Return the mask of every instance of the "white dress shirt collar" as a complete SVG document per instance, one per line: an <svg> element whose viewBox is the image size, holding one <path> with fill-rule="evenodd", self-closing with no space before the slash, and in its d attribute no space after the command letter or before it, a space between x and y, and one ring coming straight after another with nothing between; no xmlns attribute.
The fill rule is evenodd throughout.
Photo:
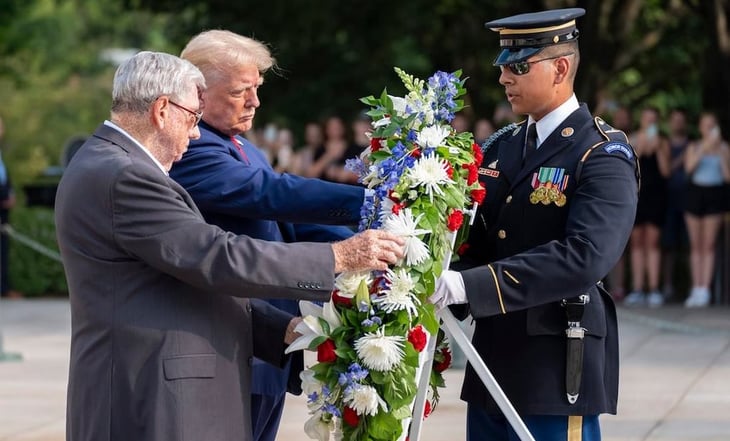
<svg viewBox="0 0 730 441"><path fill-rule="evenodd" d="M114 123L108 120L104 120L104 125L109 127L119 132L131 140L133 144L139 147L145 154L149 156L165 175L169 175L168 171L164 167L151 153L148 149L139 142L123 129Z"/></svg>
<svg viewBox="0 0 730 441"><path fill-rule="evenodd" d="M580 107L580 106L574 93L571 97L558 107L546 115L537 122L537 146L538 148L545 139L571 114ZM535 122L533 118L530 116L527 122L529 128L529 124Z"/></svg>

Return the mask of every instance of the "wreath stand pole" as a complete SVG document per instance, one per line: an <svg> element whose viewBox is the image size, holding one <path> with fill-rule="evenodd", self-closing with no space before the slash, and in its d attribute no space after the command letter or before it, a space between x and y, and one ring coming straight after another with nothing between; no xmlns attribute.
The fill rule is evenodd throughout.
<svg viewBox="0 0 730 441"><path fill-rule="evenodd" d="M441 327L448 331L456 344L464 353L473 368L521 441L535 441L525 424L480 356L447 306L436 313L442 322ZM414 404L409 437L410 441L420 441L421 430L424 419L423 414L428 391L437 337L430 336L427 348L427 355L425 363L421 370L418 382L418 389ZM444 268L448 269L451 259L451 252L444 261ZM456 235L452 236L452 250L455 241ZM473 206L472 213L476 213L476 206ZM472 223L474 216L470 216Z"/></svg>

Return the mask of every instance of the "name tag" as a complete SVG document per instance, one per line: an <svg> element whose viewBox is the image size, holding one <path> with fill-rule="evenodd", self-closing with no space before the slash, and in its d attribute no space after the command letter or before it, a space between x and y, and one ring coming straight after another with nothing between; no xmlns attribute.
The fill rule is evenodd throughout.
<svg viewBox="0 0 730 441"><path fill-rule="evenodd" d="M494 178L498 178L500 174L500 171L483 167L478 169L478 174L488 176Z"/></svg>

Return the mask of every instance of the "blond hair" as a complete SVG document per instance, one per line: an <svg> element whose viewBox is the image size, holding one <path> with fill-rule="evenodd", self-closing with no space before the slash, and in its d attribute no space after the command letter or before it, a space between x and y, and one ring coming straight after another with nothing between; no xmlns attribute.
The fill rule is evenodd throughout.
<svg viewBox="0 0 730 441"><path fill-rule="evenodd" d="M181 53L181 58L189 61L200 69L207 80L219 74L227 74L246 65L255 65L261 74L275 66L275 60L265 44L252 38L242 36L226 30L211 30L200 33L191 39Z"/></svg>

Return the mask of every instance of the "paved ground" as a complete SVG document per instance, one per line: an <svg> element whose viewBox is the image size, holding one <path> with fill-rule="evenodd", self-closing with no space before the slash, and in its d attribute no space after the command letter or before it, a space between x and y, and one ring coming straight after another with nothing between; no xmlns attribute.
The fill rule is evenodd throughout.
<svg viewBox="0 0 730 441"><path fill-rule="evenodd" d="M730 309L722 308L689 311L675 305L657 310L640 309L619 311L621 336L621 390L618 416L602 416L604 441L699 441L730 441ZM0 331L3 337L5 353L20 353L22 361L0 361L0 441L60 441L64 439L64 408L67 371L70 322L68 303L63 300L13 300L0 303ZM457 399L463 371L452 368L446 376L449 385L435 414L426 421L422 440L427 441L447 441L464 439L464 405ZM307 417L303 399L294 397L288 400L279 440L285 441L306 439L300 429Z"/></svg>

